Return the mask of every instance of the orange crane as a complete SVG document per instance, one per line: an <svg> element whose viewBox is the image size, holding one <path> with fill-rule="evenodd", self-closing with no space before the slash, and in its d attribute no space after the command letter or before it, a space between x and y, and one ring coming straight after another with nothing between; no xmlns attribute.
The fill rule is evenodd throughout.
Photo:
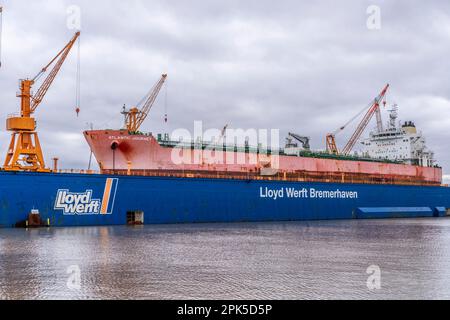
<svg viewBox="0 0 450 320"><path fill-rule="evenodd" d="M155 101L167 78L167 74L163 74L160 79L153 87L149 92L138 104L138 105L126 111L125 106L124 107L122 113L125 117L125 127L129 132L133 133L137 132L147 117Z"/></svg>
<svg viewBox="0 0 450 320"><path fill-rule="evenodd" d="M380 107L380 102L384 99L386 95L390 85L388 83L381 92L370 104L368 108L364 108L363 111L349 121L348 123L341 127L333 133L326 135L326 144L327 152L332 154L336 154L349 155L352 150L366 128L372 118L376 113L377 125L377 129L380 133L383 129ZM353 134L350 139L340 153L336 143L336 135L342 131L366 110L368 110ZM384 106L386 103L384 100Z"/></svg>
<svg viewBox="0 0 450 320"><path fill-rule="evenodd" d="M42 101L67 57L71 49L79 37L81 32L77 32L70 41L34 78L20 80L20 92L17 96L21 99L21 108L20 115L13 115L8 117L7 122L7 130L12 132L11 140L4 165L4 170L9 171L22 171L49 172L50 170L45 167L45 163L42 151L36 130L36 121L32 116ZM35 83L55 62L55 64L50 72L34 96L31 90Z"/></svg>

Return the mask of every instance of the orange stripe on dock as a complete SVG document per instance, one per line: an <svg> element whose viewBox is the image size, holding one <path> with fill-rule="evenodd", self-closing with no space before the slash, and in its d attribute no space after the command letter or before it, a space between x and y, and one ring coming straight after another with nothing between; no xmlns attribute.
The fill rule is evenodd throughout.
<svg viewBox="0 0 450 320"><path fill-rule="evenodd" d="M103 197L101 210L101 214L106 214L107 212L109 202L111 191L112 183L112 179L108 178L106 182L105 189Z"/></svg>

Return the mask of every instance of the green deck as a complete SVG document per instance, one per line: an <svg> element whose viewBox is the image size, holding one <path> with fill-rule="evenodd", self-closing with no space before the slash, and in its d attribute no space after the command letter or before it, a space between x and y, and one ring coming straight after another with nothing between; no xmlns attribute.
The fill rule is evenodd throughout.
<svg viewBox="0 0 450 320"><path fill-rule="evenodd" d="M177 147L179 148L195 150L209 150L213 151L217 150L221 150L225 152L236 152L260 154L265 154L270 155L274 154L279 155L297 157L297 155L286 154L283 148L273 150L270 148L265 149L261 147L244 146L234 145L220 145L208 142L177 142L165 139L162 135L158 135L157 140L162 147L171 148ZM298 156L306 158L329 159L348 161L360 161L395 164L401 164L402 162L387 160L367 158L353 155L346 155L348 156L330 154L326 152L312 151L301 151Z"/></svg>

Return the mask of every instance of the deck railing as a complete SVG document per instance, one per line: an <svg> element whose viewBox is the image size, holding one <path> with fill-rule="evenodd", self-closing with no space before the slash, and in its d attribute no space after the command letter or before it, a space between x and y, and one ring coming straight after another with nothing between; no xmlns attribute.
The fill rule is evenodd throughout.
<svg viewBox="0 0 450 320"><path fill-rule="evenodd" d="M416 177L393 176L379 175L351 174L342 173L332 174L328 174L313 172L300 172L294 173L284 172L280 172L274 175L264 175L254 172L240 173L208 172L180 171L143 170L142 170L103 170L101 174L111 175L157 177L183 178L212 179L223 179L257 181L275 181L298 182L316 182L339 183L362 184L380 184L411 185L440 186L442 182L432 181L427 181L421 180Z"/></svg>

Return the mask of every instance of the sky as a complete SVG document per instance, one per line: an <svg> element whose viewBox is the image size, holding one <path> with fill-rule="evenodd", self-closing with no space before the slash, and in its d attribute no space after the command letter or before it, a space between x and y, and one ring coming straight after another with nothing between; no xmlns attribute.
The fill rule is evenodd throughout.
<svg viewBox="0 0 450 320"><path fill-rule="evenodd" d="M34 76L74 35L74 5L80 13L81 113L76 115L76 85L77 45L72 51L35 115L38 122L38 130L47 163L56 156L60 159L60 167L85 169L88 165L89 149L81 133L92 125L96 129L113 129L122 127L121 107L138 103L163 73L168 73L169 79L141 130L156 133L170 133L179 128L193 129L194 121L201 120L205 128L223 128L226 123L233 128L280 129L282 138L289 132L310 136L313 149L324 149L325 135L340 127L367 105L388 82L392 86L387 97L388 104L398 103L400 120L413 120L425 136L450 182L450 87L448 81L450 69L450 1L432 1L334 1L263 0L117 1L113 0L81 1L48 0L44 1L0 0L3 8L2 66L0 70L0 150L6 153L10 135L3 124L8 114L19 112L18 80ZM337 136L338 146L343 147L357 123ZM168 113L168 123L164 122L164 113ZM383 110L383 116L387 122L387 110ZM373 121L364 135L375 125Z"/></svg>

